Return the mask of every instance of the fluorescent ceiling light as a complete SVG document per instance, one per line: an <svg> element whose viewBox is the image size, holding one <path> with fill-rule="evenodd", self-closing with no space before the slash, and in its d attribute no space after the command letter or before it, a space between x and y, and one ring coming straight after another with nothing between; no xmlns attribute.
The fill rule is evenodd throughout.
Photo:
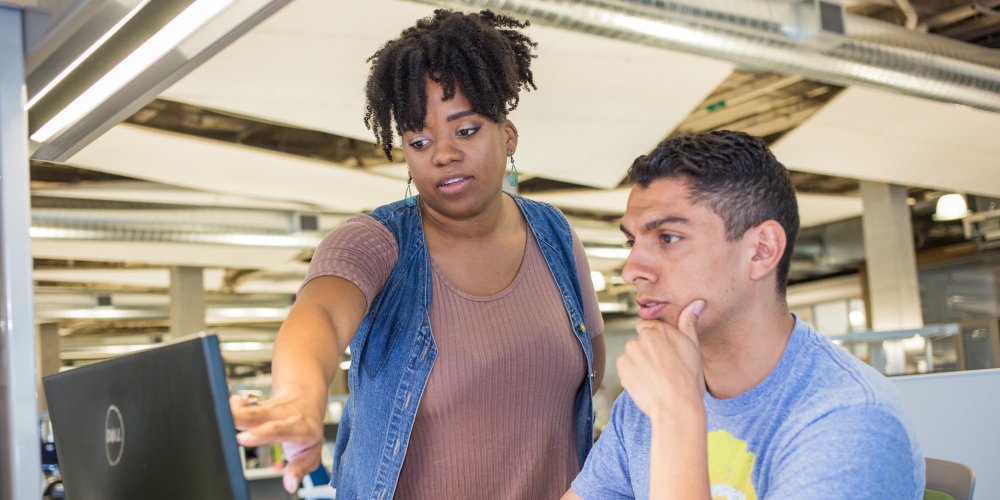
<svg viewBox="0 0 1000 500"><path fill-rule="evenodd" d="M283 320L288 315L289 307L224 307L222 308L210 308L208 311L210 319L235 319L258 320Z"/></svg>
<svg viewBox="0 0 1000 500"><path fill-rule="evenodd" d="M67 127L77 122L125 86L199 28L228 6L234 0L197 0L96 82L29 137L36 142L45 142Z"/></svg>
<svg viewBox="0 0 1000 500"><path fill-rule="evenodd" d="M88 308L39 311L38 316L40 317L54 319L82 319L105 320L136 319L148 319L162 317L162 312L155 309L142 309L103 307Z"/></svg>
<svg viewBox="0 0 1000 500"><path fill-rule="evenodd" d="M73 71L125 25L143 8L152 0L143 0L137 5L72 62L44 87L29 100L26 105L26 109L30 109Z"/></svg>

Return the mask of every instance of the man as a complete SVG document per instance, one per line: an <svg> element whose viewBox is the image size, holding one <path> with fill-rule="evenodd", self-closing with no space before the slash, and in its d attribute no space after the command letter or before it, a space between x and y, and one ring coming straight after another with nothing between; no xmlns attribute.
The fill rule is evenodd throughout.
<svg viewBox="0 0 1000 500"><path fill-rule="evenodd" d="M785 299L785 285L799 220L795 195L788 173L759 139L739 132L714 132L665 140L649 155L639 157L628 171L633 186L621 227L632 249L622 276L635 285L639 306L638 339L629 342L616 367L626 391L615 402L610 420L565 499L659 498L680 499L922 499L924 483L924 460L893 388L888 380L790 314Z"/></svg>

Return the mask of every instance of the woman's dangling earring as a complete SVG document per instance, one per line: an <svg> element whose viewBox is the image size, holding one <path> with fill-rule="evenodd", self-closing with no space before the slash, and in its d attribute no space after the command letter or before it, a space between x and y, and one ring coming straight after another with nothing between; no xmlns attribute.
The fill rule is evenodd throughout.
<svg viewBox="0 0 1000 500"><path fill-rule="evenodd" d="M519 182L518 176L518 172L516 168L514 157L513 153L509 155L510 163L510 171L508 175L508 181L512 187L517 186Z"/></svg>
<svg viewBox="0 0 1000 500"><path fill-rule="evenodd" d="M414 207L416 204L416 200L411 190L412 176L408 176L408 180L404 199L407 207Z"/></svg>

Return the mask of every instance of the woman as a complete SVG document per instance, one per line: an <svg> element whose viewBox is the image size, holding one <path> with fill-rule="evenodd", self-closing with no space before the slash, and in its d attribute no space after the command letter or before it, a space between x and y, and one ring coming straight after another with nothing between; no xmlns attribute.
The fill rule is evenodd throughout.
<svg viewBox="0 0 1000 500"><path fill-rule="evenodd" d="M559 498L577 474L592 443L592 391L600 385L604 363L603 326L582 246L556 208L502 193L507 157L511 162L510 182L517 182L512 160L518 141L517 130L506 114L517 105L519 89L534 86L529 66L535 44L518 30L527 24L487 11L469 15L440 9L390 41L371 57L365 120L388 157L398 132L410 174L405 199L349 221L328 236L314 255L306 281L276 339L273 363L273 397L255 406L235 397L232 404L241 444L251 446L281 440L289 460L284 479L289 492L319 461L327 391L340 355L349 344L353 362L348 377L351 394L337 434L332 483L341 498ZM411 182L421 194L412 196Z"/></svg>

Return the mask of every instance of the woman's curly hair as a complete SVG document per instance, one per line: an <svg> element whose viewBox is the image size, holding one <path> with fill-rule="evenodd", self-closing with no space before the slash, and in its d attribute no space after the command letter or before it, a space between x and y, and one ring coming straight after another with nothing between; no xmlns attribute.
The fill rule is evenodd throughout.
<svg viewBox="0 0 1000 500"><path fill-rule="evenodd" d="M428 77L442 85L445 101L454 97L457 88L461 88L476 113L498 122L518 105L520 88L536 89L530 65L536 43L519 31L530 24L486 10L476 13L462 13L438 8L432 16L421 19L415 25L403 31L398 38L389 41L367 60L372 63L366 86L365 125L374 133L376 141L390 161L394 131L401 136L404 131L420 130L424 124L426 108L426 81Z"/></svg>

